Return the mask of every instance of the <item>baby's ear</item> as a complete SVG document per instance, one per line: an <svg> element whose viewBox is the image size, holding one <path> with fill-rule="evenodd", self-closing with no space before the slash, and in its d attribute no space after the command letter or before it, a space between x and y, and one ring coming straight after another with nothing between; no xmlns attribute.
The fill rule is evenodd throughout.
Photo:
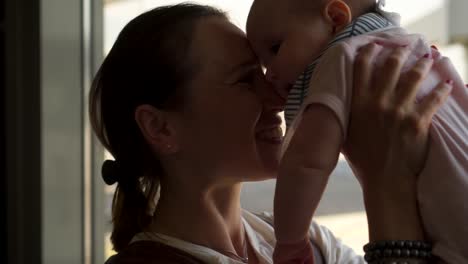
<svg viewBox="0 0 468 264"><path fill-rule="evenodd" d="M352 21L352 13L350 7L342 0L331 0L333 1L329 1L324 10L324 15L328 22L332 24L336 32L341 30Z"/></svg>

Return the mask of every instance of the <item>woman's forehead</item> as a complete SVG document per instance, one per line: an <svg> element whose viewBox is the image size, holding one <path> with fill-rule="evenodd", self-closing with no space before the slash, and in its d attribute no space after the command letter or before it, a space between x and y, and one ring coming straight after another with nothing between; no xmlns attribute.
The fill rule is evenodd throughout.
<svg viewBox="0 0 468 264"><path fill-rule="evenodd" d="M224 18L209 18L207 19L203 19L197 26L192 51L198 54L197 59L204 64L207 63L211 64L216 67L221 67L216 70L225 71L229 71L231 67L236 67L241 64L245 64L246 61L255 62L257 59L246 37L244 32Z"/></svg>

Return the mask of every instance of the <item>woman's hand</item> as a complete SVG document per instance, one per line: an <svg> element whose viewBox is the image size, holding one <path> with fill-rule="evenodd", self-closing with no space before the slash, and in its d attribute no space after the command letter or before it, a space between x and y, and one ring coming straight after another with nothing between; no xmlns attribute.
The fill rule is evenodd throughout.
<svg viewBox="0 0 468 264"><path fill-rule="evenodd" d="M416 183L417 177L423 166L427 155L429 130L432 118L435 113L449 95L451 87L449 83L442 83L419 103L415 103L417 90L432 66L432 60L428 58L423 58L408 72L401 74L401 70L410 52L408 48L398 46L381 67L375 66L374 61L383 47L376 44L369 44L361 49L355 63L353 94L351 114L347 140L343 150L362 186L369 223L369 232L371 240L394 239L423 239L423 233L418 211L416 197Z"/></svg>

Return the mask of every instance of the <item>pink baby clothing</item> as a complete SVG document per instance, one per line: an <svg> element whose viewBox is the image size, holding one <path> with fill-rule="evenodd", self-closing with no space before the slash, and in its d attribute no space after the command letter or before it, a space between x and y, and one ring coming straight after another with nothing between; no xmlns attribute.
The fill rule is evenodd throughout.
<svg viewBox="0 0 468 264"><path fill-rule="evenodd" d="M301 114L308 105L319 104L326 106L336 115L342 128L344 141L346 140L352 95L353 71L354 60L360 47L373 42L394 42L406 45L411 49L411 54L402 71L410 70L420 58L429 53L434 62L428 77L423 83L417 95L417 101L426 95L444 80L454 80L453 90L450 97L434 116L430 130L430 146L427 160L424 168L418 179L418 200L424 227L428 237L433 243L433 254L450 263L468 263L468 100L468 90L449 59L443 56L429 45L421 35L410 34L381 15L374 13L370 13L360 17L332 41L323 54L301 75L289 96L286 111L286 117L288 121L288 129L285 141L286 148L301 118ZM392 50L384 50L377 60L377 64L383 63Z"/></svg>

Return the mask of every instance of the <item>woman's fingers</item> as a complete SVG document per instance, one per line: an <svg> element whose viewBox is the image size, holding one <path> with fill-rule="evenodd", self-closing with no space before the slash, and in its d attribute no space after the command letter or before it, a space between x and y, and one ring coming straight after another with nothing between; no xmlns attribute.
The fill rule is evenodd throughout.
<svg viewBox="0 0 468 264"><path fill-rule="evenodd" d="M370 43L360 48L359 52L356 58L354 66L353 91L353 98L362 98L370 95L369 89L371 88L371 81L373 70L373 63L376 56L379 50L378 45L374 43Z"/></svg>
<svg viewBox="0 0 468 264"><path fill-rule="evenodd" d="M386 60L383 66L386 71L381 71L377 77L381 85L376 92L376 98L379 102L384 103L393 97L394 90L395 90L400 79L400 75L403 67L410 53L410 49L406 47L398 47L392 52Z"/></svg>
<svg viewBox="0 0 468 264"><path fill-rule="evenodd" d="M398 85L397 90L395 94L396 98L395 97L396 102L404 106L410 105L414 105L416 95L419 89L421 84L429 72L433 64L433 60L429 57L429 53L427 55L420 59L412 69L405 73Z"/></svg>
<svg viewBox="0 0 468 264"><path fill-rule="evenodd" d="M418 106L417 105L420 119L420 123L423 126L419 129L425 129L431 125L432 118L437 111L440 107L447 99L451 92L453 87L453 81L449 81L441 82L430 94L423 98L423 99Z"/></svg>

